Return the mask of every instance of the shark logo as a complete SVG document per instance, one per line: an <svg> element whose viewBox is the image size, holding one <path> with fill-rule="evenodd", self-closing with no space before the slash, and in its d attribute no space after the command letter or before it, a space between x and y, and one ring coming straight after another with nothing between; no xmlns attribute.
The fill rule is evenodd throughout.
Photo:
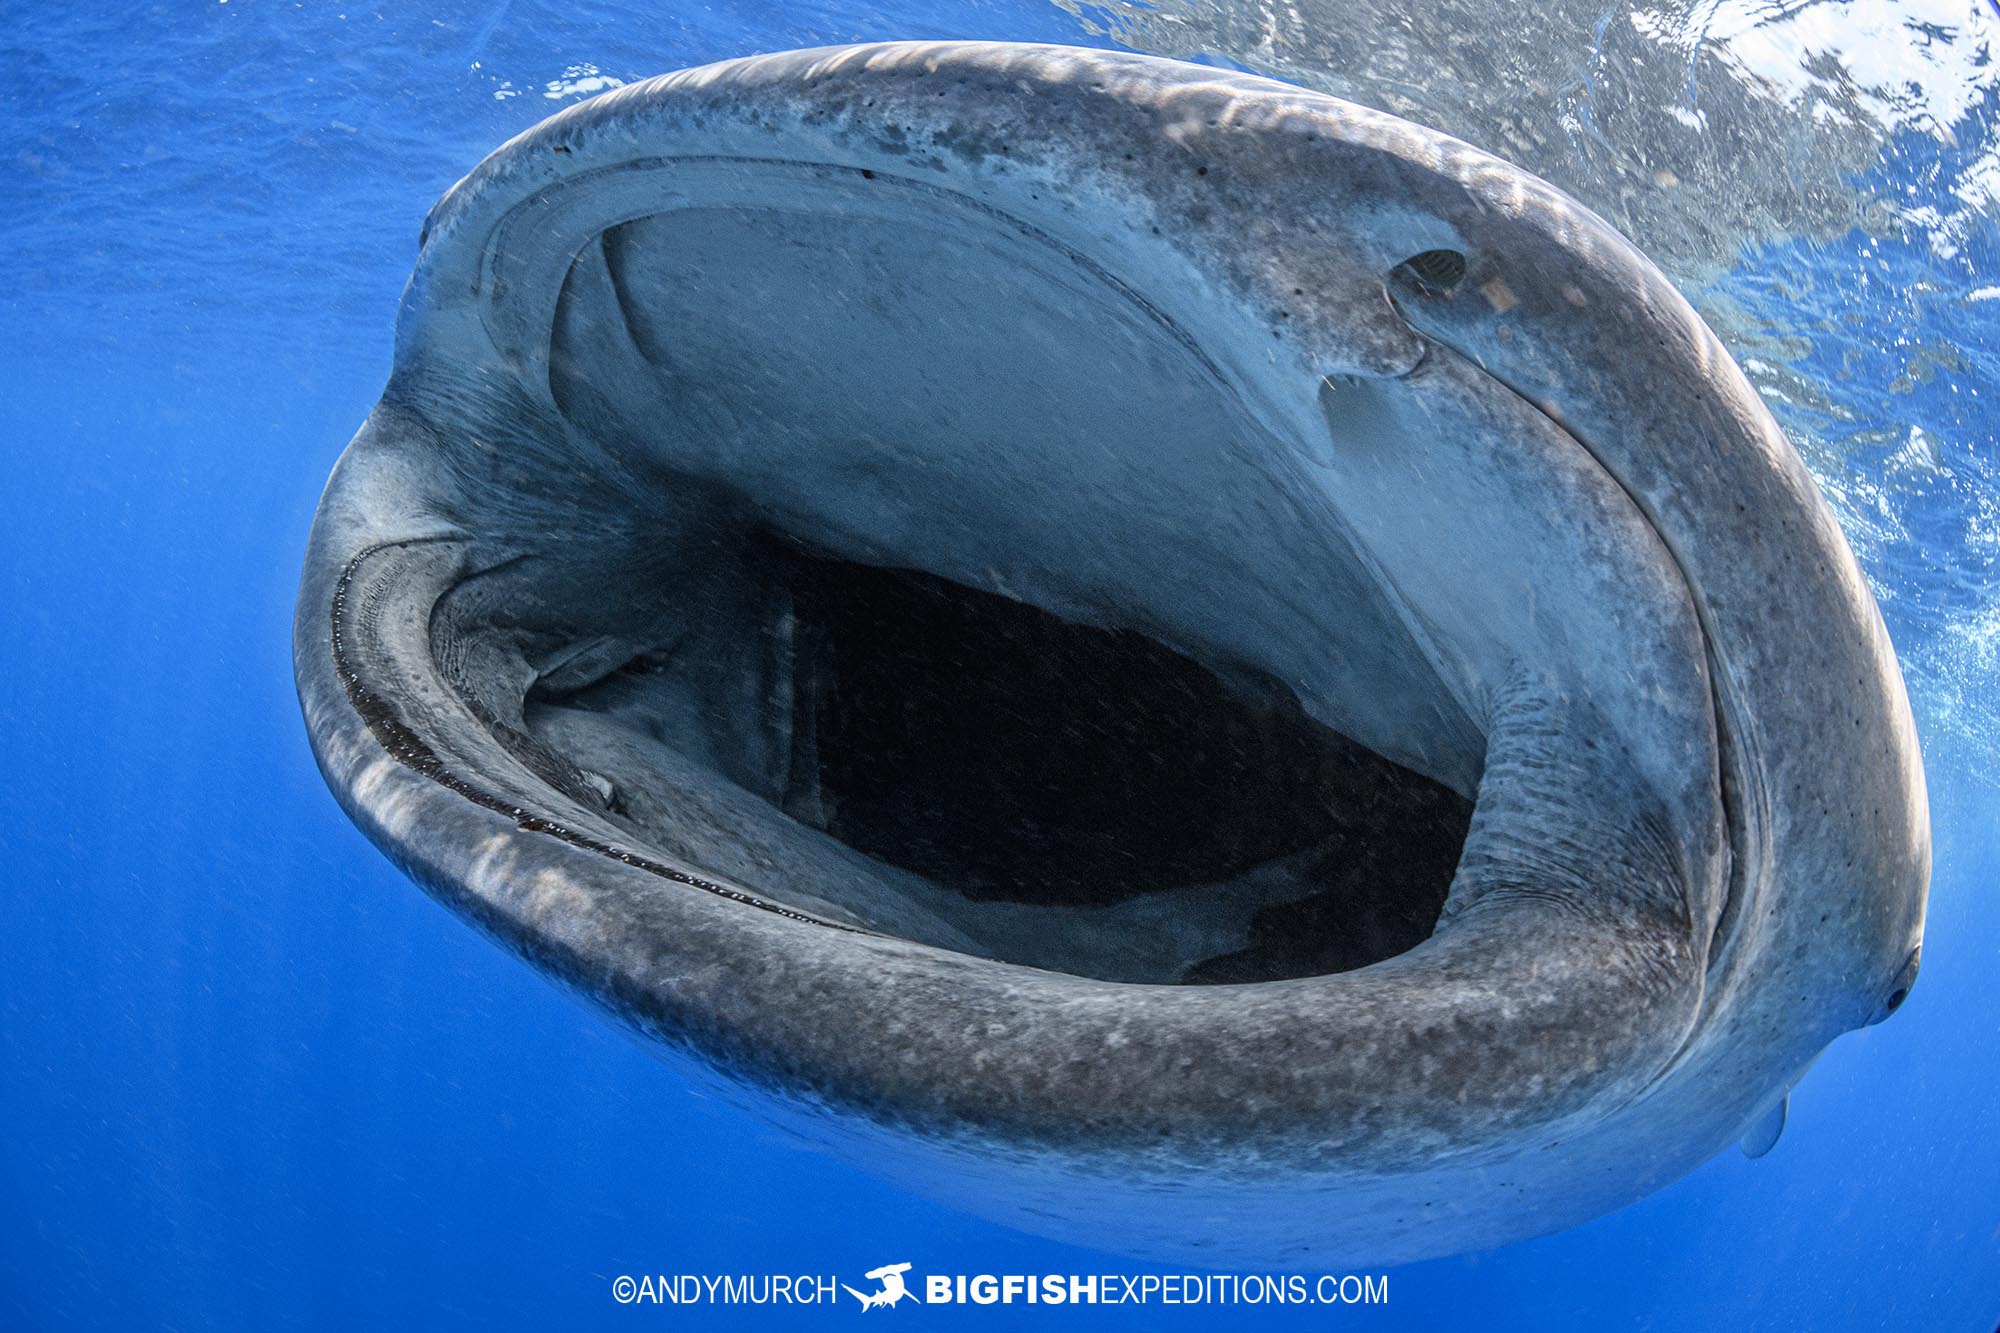
<svg viewBox="0 0 2000 1333"><path fill-rule="evenodd" d="M913 1266L909 1261L881 1266L866 1273L865 1277L880 1283L880 1289L870 1295L845 1284L841 1286L859 1301L863 1311L893 1307L906 1298L915 1298L915 1293L906 1285L903 1275Z"/></svg>

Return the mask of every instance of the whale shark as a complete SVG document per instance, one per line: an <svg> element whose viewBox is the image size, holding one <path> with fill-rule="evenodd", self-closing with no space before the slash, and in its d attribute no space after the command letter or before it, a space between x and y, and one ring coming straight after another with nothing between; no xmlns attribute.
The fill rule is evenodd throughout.
<svg viewBox="0 0 2000 1333"><path fill-rule="evenodd" d="M1262 77L1134 54L1006 43L895 43L764 55L662 76L573 105L497 149L432 209L399 314L389 384L334 469L311 530L293 632L297 687L316 762L351 820L427 892L660 1052L815 1148L975 1213L1103 1250L1210 1265L1388 1265L1497 1245L1574 1225L1641 1197L1732 1145L1771 1151L1792 1089L1833 1038L1895 1012L1918 971L1930 850L1923 775L1900 670L1862 573L1801 460L1717 338L1645 256L1577 201L1497 156L1391 115Z"/></svg>

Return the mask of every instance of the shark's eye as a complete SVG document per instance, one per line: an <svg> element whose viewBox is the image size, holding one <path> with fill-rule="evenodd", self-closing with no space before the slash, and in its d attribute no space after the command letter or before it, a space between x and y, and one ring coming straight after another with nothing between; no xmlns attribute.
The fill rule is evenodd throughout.
<svg viewBox="0 0 2000 1333"><path fill-rule="evenodd" d="M1879 1023L1891 1016L1906 1002L1921 968L1922 950L1920 944L1907 958L1896 974L1877 1009L1870 1019L1870 1023Z"/></svg>

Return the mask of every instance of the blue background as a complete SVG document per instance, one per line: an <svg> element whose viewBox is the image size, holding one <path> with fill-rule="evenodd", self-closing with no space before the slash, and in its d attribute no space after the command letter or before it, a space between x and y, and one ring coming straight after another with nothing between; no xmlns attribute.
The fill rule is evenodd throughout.
<svg viewBox="0 0 2000 1333"><path fill-rule="evenodd" d="M430 202L488 149L585 90L594 71L626 78L745 52L860 38L946 36L1104 42L1072 13L1043 3L702 5L339 6L235 3L0 10L0 257L0 589L0 1328L636 1327L705 1322L693 1312L616 1306L608 1280L621 1272L860 1272L906 1258L917 1272L1154 1271L992 1226L871 1181L718 1102L423 897L363 841L327 797L309 756L292 694L288 634L297 567L320 484L384 382L394 304ZM1678 1184L1592 1225L1524 1245L1394 1271L1389 1306L1333 1311L1037 1310L1036 1322L1110 1327L1246 1326L1992 1329L2000 1316L2000 1053L1996 640L2000 640L1999 340L2000 248L1990 205L1974 201L1949 247L1911 228L1751 243L1702 295L1790 335L1788 371L1826 389L1819 402L1782 405L1861 551L1909 670L1932 781L1937 863L1923 981L1895 1021L1839 1040L1797 1092L1784 1141L1761 1162L1729 1152ZM1944 199L1992 159L1992 83L1953 135L1895 138L1854 191ZM832 1311L722 1312L713 1322L807 1325L856 1317L845 1297ZM903 1309L868 1319L998 1326L1022 1311Z"/></svg>

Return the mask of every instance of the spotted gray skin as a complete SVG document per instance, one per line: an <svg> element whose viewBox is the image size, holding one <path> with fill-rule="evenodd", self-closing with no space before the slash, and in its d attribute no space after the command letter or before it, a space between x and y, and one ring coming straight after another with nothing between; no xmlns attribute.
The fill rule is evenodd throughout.
<svg viewBox="0 0 2000 1333"><path fill-rule="evenodd" d="M546 971L814 1144L977 1212L1104 1249L1217 1264L1380 1265L1493 1245L1571 1225L1642 1196L1755 1129L1832 1038L1894 1010L1914 976L1930 857L1922 775L1898 667L1856 564L1800 461L1716 339L1643 256L1575 201L1497 158L1399 119L1271 81L1151 58L1037 45L897 44L765 56L662 77L571 107L496 151L434 209L400 317L392 382L334 472L311 535L294 636L299 693L320 768L355 823L428 891ZM1416 947L1353 970L1234 985L1172 984L1171 968L1233 939L1256 877L1129 911L968 903L830 839L809 817L789 600L749 552L753 528L855 564L918 570L1283 683L1315 721L1477 804L1437 927ZM1404 265L1428 250L1462 254L1464 275ZM635 660L653 694L624 703Z"/></svg>

